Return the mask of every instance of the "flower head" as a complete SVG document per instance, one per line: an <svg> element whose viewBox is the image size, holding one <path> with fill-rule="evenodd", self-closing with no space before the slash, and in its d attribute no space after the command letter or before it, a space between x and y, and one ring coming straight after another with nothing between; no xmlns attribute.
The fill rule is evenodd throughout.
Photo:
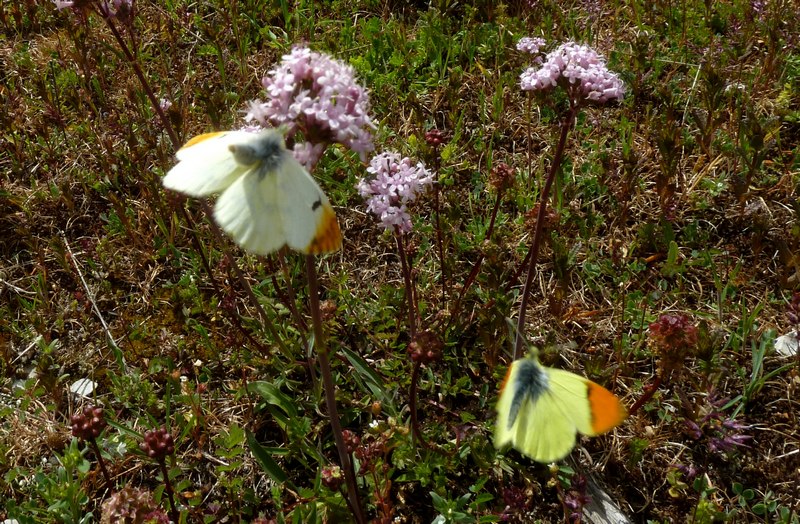
<svg viewBox="0 0 800 524"><path fill-rule="evenodd" d="M518 41L516 46L517 50L525 53L534 54L534 55L539 53L540 48L544 46L546 42L545 39L538 37L523 37Z"/></svg>
<svg viewBox="0 0 800 524"><path fill-rule="evenodd" d="M592 502L592 497L587 492L588 483L585 476L578 474L574 474L571 479L570 488L564 498L564 504L570 511L570 520L579 522L583 513L583 508Z"/></svg>
<svg viewBox="0 0 800 524"><path fill-rule="evenodd" d="M114 493L106 500L101 504L101 524L122 523L133 523L138 524L148 522L155 518L157 507L150 492L127 486Z"/></svg>
<svg viewBox="0 0 800 524"><path fill-rule="evenodd" d="M734 418L729 417L722 412L723 407L729 402L730 398L719 398L712 392L707 398L708 405L704 409L707 413L696 422L688 419L684 420L685 432L694 440L699 440L705 437L709 451L720 454L726 454L738 449L749 447L747 443L753 437L745 433L754 427L743 423Z"/></svg>
<svg viewBox="0 0 800 524"><path fill-rule="evenodd" d="M617 74L607 69L604 59L589 47L572 42L567 42L547 54L544 61L539 68L528 68L520 77L520 88L527 91L545 91L560 84L567 89L573 99L602 103L622 99L625 92L624 84Z"/></svg>
<svg viewBox="0 0 800 524"><path fill-rule="evenodd" d="M164 460L165 457L174 453L174 439L171 433L164 426L154 430L149 430L145 433L143 442L139 444L140 449L149 457L155 459L160 462Z"/></svg>
<svg viewBox="0 0 800 524"><path fill-rule="evenodd" d="M93 440L98 437L107 424L104 418L103 408L89 405L85 405L83 410L72 415L71 420L72 435L82 440Z"/></svg>
<svg viewBox="0 0 800 524"><path fill-rule="evenodd" d="M133 9L133 0L102 0L96 3L91 0L52 0L58 10L71 9L77 12L87 9L96 4L97 8L102 15L111 18L117 17L125 19L127 17L129 17Z"/></svg>
<svg viewBox="0 0 800 524"><path fill-rule="evenodd" d="M399 153L393 152L385 152L374 156L367 170L373 177L362 179L357 185L360 195L367 200L367 208L381 220L381 225L386 229L390 229L403 233L411 232L412 227L410 217L406 207L408 203L413 201L433 183L433 175L421 162L414 165L408 157L401 158Z"/></svg>
<svg viewBox="0 0 800 524"><path fill-rule="evenodd" d="M698 337L698 329L686 314L661 314L657 320L649 325L649 332L650 342L662 357L662 367L666 370L674 370L682 368L685 360L692 352L697 345Z"/></svg>
<svg viewBox="0 0 800 524"><path fill-rule="evenodd" d="M257 100L251 102L245 120L255 121L262 127L285 127L289 137L300 131L308 142L294 147L299 161L309 167L318 161L328 144L339 143L360 154L365 160L365 154L373 149L371 130L376 128L369 114L369 100L367 92L356 80L354 68L327 55L299 46L292 49L262 80L267 98L264 102Z"/></svg>

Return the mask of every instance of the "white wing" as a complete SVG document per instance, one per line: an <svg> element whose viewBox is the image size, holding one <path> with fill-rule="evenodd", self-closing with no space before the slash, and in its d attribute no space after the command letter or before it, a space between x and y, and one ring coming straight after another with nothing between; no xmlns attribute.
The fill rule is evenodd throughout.
<svg viewBox="0 0 800 524"><path fill-rule="evenodd" d="M312 177L288 152L276 173L280 197L277 201L288 246L303 253L327 253L341 249L342 239L335 213L328 199Z"/></svg>
<svg viewBox="0 0 800 524"><path fill-rule="evenodd" d="M216 202L214 213L215 218L220 227L233 238L236 243L249 252L264 255L277 251L287 243L278 201L282 198L278 190L277 176L274 172L259 173L257 166L242 176L223 192Z"/></svg>
<svg viewBox="0 0 800 524"><path fill-rule="evenodd" d="M164 187L195 197L202 197L223 191L245 172L250 169L250 166L242 166L236 162L233 153L229 150L229 145L245 143L253 140L253 134L239 131L222 132L202 134L193 138L176 153L179 162L167 174L162 181Z"/></svg>

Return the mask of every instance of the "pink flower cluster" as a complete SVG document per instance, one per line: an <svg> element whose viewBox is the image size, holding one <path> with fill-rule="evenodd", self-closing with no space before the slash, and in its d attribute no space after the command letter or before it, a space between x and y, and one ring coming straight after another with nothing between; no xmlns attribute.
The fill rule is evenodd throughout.
<svg viewBox="0 0 800 524"><path fill-rule="evenodd" d="M111 18L118 16L129 16L133 8L133 0L113 0L109 1L103 0L97 3L100 12L105 16ZM79 10L90 6L91 2L71 0L52 0L58 10L70 8L75 10Z"/></svg>
<svg viewBox="0 0 800 524"><path fill-rule="evenodd" d="M373 177L361 179L357 186L360 195L367 200L367 209L377 216L384 228L403 233L409 233L412 228L411 220L406 207L408 203L413 201L433 183L433 175L421 162L414 165L408 157L401 158L400 154L395 152L384 152L373 157L367 170Z"/></svg>
<svg viewBox="0 0 800 524"><path fill-rule="evenodd" d="M312 51L305 47L295 47L262 80L268 99L264 102L258 100L250 102L246 121L255 120L261 127L273 127L284 126L289 137L301 131L307 143L295 144L295 156L308 167L313 166L330 143L339 143L360 154L363 161L366 157L366 153L374 149L371 131L376 127L369 114L369 101L367 91L356 81L354 68L325 54Z"/></svg>
<svg viewBox="0 0 800 524"><path fill-rule="evenodd" d="M604 59L588 46L568 41L547 54L544 61L538 69L532 67L523 72L520 78L521 89L528 91L535 90L546 90L561 84L576 98L601 103L622 99L625 93L625 87L618 75L607 69Z"/></svg>
<svg viewBox="0 0 800 524"><path fill-rule="evenodd" d="M517 50L525 53L534 54L538 54L541 47L543 47L546 43L545 39L538 37L523 37L518 41L516 46Z"/></svg>

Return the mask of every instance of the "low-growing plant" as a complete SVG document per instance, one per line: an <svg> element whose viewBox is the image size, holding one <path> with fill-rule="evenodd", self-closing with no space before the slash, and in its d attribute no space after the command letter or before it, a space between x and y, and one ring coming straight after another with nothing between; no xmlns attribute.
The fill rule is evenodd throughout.
<svg viewBox="0 0 800 524"><path fill-rule="evenodd" d="M782 302L796 283L796 137L797 20L790 1L642 5L629 1L567 6L548 0L525 2L252 2L154 5L123 0L58 0L2 4L4 82L0 164L6 168L0 195L0 371L1 519L20 522L391 522L399 520L446 522L580 522L594 510L599 488L637 517L651 521L798 521L792 470L797 427L791 392L797 362L773 353L775 333L798 327ZM606 437L576 440L569 465L536 466L542 434L601 433L623 419L629 403L629 419ZM492 419L499 392L512 393L498 408L516 430L509 441L518 451L497 451ZM540 406L562 403L545 423L526 420ZM618 416L599 430L593 424L608 412ZM542 363L523 355L531 343Z"/></svg>

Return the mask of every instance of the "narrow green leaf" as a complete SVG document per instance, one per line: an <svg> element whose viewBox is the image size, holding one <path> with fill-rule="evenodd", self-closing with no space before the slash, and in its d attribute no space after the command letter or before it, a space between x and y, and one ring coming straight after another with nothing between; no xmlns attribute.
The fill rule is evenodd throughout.
<svg viewBox="0 0 800 524"><path fill-rule="evenodd" d="M371 387L385 397L385 392L383 388L383 378L375 372L363 358L347 348L341 348L347 358L359 374L369 383Z"/></svg>
<svg viewBox="0 0 800 524"><path fill-rule="evenodd" d="M288 478L286 473L272 458L258 442L252 432L247 431L247 439L248 445L255 458L256 458L264 471L276 482L280 484L287 483L292 489L296 489Z"/></svg>
<svg viewBox="0 0 800 524"><path fill-rule="evenodd" d="M265 381L257 381L248 384L247 388L249 392L254 392L260 395L268 403L277 407L284 411L290 418L295 418L299 415L295 406L295 401L283 393L274 385Z"/></svg>

